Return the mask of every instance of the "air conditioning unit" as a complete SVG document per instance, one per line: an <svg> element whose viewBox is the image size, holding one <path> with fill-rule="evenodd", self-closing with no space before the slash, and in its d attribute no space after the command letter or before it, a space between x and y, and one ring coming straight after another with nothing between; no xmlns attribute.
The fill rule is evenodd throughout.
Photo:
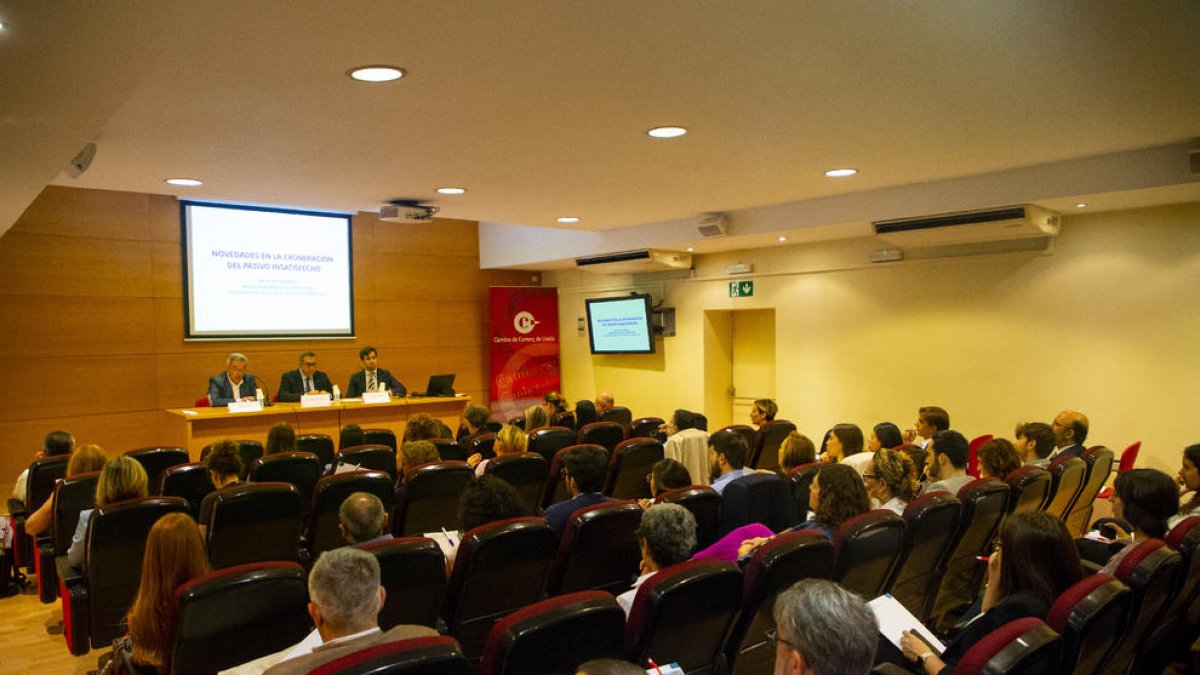
<svg viewBox="0 0 1200 675"><path fill-rule="evenodd" d="M714 213L707 215L700 220L697 227L699 234L705 238L714 238L723 237L728 234L729 224L728 218L723 213Z"/></svg>
<svg viewBox="0 0 1200 675"><path fill-rule="evenodd" d="M682 269L691 269L693 256L689 253L652 249L629 251L576 258L576 269L605 274L623 274L653 272Z"/></svg>
<svg viewBox="0 0 1200 675"><path fill-rule="evenodd" d="M880 221L873 222L876 237L889 244L904 248L958 245L1032 238L1045 238L1058 236L1060 228L1060 214L1033 205L1021 205L988 210L954 213L915 218Z"/></svg>
<svg viewBox="0 0 1200 675"><path fill-rule="evenodd" d="M1190 176L1195 178L1200 177L1200 149L1191 149L1188 154Z"/></svg>

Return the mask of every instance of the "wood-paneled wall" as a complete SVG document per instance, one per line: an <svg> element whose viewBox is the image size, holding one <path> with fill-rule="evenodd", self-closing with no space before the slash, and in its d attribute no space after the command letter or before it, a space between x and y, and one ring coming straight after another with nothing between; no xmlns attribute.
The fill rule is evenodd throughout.
<svg viewBox="0 0 1200 675"><path fill-rule="evenodd" d="M532 272L479 270L477 222L439 219L429 224L380 223L375 213L358 213L353 219L354 278L356 339L316 340L185 342L179 204L168 196L49 186L0 240L0 369L6 384L0 387L0 483L11 481L28 464L46 432L60 427L72 431L78 442L98 442L113 456L130 448L158 443L167 408L186 407L205 394L207 378L223 370L225 355L234 350L249 355L249 370L267 381L273 393L283 372L295 368L299 352L310 349L318 353L319 367L344 388L359 365L357 349L369 343L378 349L380 362L412 390L421 390L432 373L457 372L456 389L486 403L488 392L486 325L487 287L494 285L537 285Z"/></svg>

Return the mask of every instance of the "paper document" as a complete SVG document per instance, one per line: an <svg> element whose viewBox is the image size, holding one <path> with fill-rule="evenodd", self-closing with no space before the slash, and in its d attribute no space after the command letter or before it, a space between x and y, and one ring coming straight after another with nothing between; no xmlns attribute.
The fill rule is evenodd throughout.
<svg viewBox="0 0 1200 675"><path fill-rule="evenodd" d="M877 619L880 633L899 649L903 630L914 631L929 644L932 649L940 656L945 650L945 646L898 601L888 593L871 600L868 604Z"/></svg>
<svg viewBox="0 0 1200 675"><path fill-rule="evenodd" d="M423 536L433 540L438 544L446 558L452 560L457 549L460 538L460 532L452 530L447 532L428 532L423 534Z"/></svg>

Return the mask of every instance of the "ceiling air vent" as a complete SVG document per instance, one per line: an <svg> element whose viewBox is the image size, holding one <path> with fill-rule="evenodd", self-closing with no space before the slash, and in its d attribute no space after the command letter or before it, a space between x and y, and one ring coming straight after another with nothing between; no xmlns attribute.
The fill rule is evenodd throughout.
<svg viewBox="0 0 1200 675"><path fill-rule="evenodd" d="M607 274L620 274L653 272L680 269L691 269L692 257L689 253L651 249L637 250L583 257L576 259L576 269Z"/></svg>
<svg viewBox="0 0 1200 675"><path fill-rule="evenodd" d="M987 210L944 214L924 217L873 222L876 237L883 241L901 247L918 247L943 246L1057 236L1060 228L1060 215L1032 204Z"/></svg>

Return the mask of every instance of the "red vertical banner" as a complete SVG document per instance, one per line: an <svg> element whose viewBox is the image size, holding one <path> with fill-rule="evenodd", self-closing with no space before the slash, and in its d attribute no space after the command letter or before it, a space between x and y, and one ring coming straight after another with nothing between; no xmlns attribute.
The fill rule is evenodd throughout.
<svg viewBox="0 0 1200 675"><path fill-rule="evenodd" d="M496 417L507 419L520 414L527 406L541 402L545 392L560 389L560 364L557 289L538 287L490 287L489 293L490 386L491 411Z"/></svg>

